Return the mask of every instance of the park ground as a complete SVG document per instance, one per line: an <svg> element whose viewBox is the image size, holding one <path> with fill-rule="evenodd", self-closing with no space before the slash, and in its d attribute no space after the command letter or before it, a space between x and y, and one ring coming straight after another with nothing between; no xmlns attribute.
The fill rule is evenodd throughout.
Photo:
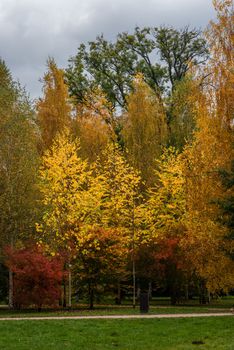
<svg viewBox="0 0 234 350"><path fill-rule="evenodd" d="M115 349L128 350L188 350L192 349L211 350L234 350L234 316L230 311L234 300L230 298L225 298L214 301L209 305L199 306L195 301L190 303L172 307L168 304L167 300L159 300L152 302L148 316L156 316L160 318L102 319L69 319L69 317L86 316L115 316L127 315L131 317L137 317L141 315L138 307L134 310L128 305L117 306L109 305L99 305L92 311L87 309L85 305L79 307L72 310L44 310L39 313L31 309L19 311L9 311L3 305L0 309L0 350L28 350L35 349L46 350L59 349L105 350ZM169 316L178 314L191 315L189 318L173 318ZM25 318L42 317L51 317L51 319L35 320ZM203 317L207 314L221 314L217 317ZM193 317L193 313L199 313L200 317ZM53 319L52 318L65 316L65 318ZM230 316L221 316L222 312ZM3 320L7 316L11 321ZM167 314L168 318L164 318Z"/></svg>
<svg viewBox="0 0 234 350"><path fill-rule="evenodd" d="M188 350L192 349L213 350L234 350L234 316L209 317L169 319L98 319L88 320L81 319L75 320L54 320L30 321L26 320L18 321L0 321L0 346L1 350L16 350L20 349L25 350L37 349L44 350L51 349L62 350L66 349L73 350L77 349L88 350L108 350L112 349L131 350Z"/></svg>

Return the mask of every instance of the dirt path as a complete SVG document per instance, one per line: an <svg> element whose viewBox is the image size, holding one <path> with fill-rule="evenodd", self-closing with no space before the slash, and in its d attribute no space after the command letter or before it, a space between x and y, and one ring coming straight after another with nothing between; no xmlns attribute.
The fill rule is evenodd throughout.
<svg viewBox="0 0 234 350"><path fill-rule="evenodd" d="M205 317L213 317L230 316L234 316L234 314L230 312L224 312L222 313L203 313L181 314L157 314L153 315L149 314L129 315L108 315L100 316L96 315L92 316L67 316L35 317L10 317L0 318L0 321L14 321L37 320L69 320L102 319L148 319L175 318L182 318Z"/></svg>

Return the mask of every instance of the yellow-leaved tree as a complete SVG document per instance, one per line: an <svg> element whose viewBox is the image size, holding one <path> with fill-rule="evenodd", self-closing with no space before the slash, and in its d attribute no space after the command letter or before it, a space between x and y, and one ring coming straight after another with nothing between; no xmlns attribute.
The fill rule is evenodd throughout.
<svg viewBox="0 0 234 350"><path fill-rule="evenodd" d="M165 149L160 159L156 162L157 166L155 172L157 179L157 185L151 188L148 192L148 199L145 204L146 212L146 219L148 230L148 234L157 238L158 236L168 234L176 235L176 231L181 227L185 213L186 208L185 195L185 180L183 172L183 162L182 155L177 152L174 148Z"/></svg>
<svg viewBox="0 0 234 350"><path fill-rule="evenodd" d="M167 136L167 125L165 112L162 103L154 92L144 81L143 77L140 73L136 77L133 83L133 91L129 96L127 100L127 110L123 126L123 136L125 145L128 151L127 155L130 162L133 166L141 172L143 180L145 181L147 185L151 185L154 181L154 161L161 155L162 149L166 142Z"/></svg>
<svg viewBox="0 0 234 350"><path fill-rule="evenodd" d="M165 149L161 157L156 163L157 167L155 173L157 179L156 183L148 192L148 198L143 206L145 214L144 219L145 247L151 255L152 246L155 252L152 256L154 260L153 266L158 267L157 278L164 273L164 279L171 298L171 303L174 304L182 297L181 290L188 284L189 270L189 266L187 266L184 253L179 245L185 234L186 228L184 222L186 211L185 181L183 165L183 156L172 147Z"/></svg>
<svg viewBox="0 0 234 350"><path fill-rule="evenodd" d="M103 225L110 227L119 227L124 232L128 232L128 228L132 226L132 221L133 211L136 206L140 196L139 193L139 188L141 180L139 173L129 165L124 157L123 153L118 145L114 143L110 143L103 153L101 162L96 162L96 172L100 177L104 193L102 205L102 216L101 218Z"/></svg>
<svg viewBox="0 0 234 350"><path fill-rule="evenodd" d="M88 168L88 163L80 158L78 154L79 148L79 143L78 139L73 140L67 128L66 129L60 134L58 134L51 148L47 150L42 158L42 164L40 172L41 183L40 188L42 195L42 199L44 206L44 214L42 220L42 224L38 227L41 232L41 238L45 237L45 241L50 246L52 251L63 248L68 249L70 245L76 249L78 248L79 242L85 239L86 231L85 225L91 225L99 220L97 218L100 214L99 209L101 200L99 194L100 187L98 183L92 175L92 171Z"/></svg>
<svg viewBox="0 0 234 350"><path fill-rule="evenodd" d="M135 275L135 256L134 258L135 245L137 241L137 229L139 220L137 207L138 207L140 200L140 187L141 179L138 172L128 164L118 144L110 143L103 153L101 162L96 162L96 175L98 176L102 189L103 193L101 206L102 210L101 219L101 225L104 227L115 229L121 234L122 238L123 249L128 247L132 259L133 289L133 305L135 308L135 296L136 292Z"/></svg>

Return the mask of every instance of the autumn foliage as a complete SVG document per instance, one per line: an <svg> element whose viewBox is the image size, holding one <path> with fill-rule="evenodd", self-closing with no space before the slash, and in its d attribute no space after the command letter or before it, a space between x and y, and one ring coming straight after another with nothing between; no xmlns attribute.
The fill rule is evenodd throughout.
<svg viewBox="0 0 234 350"><path fill-rule="evenodd" d="M231 0L213 0L218 19L210 23L202 38L196 29L178 31L171 28L135 29L134 35L120 34L116 43L109 43L102 37L91 43L89 52L81 45L78 55L65 74L52 59L48 59L47 70L43 80L43 96L37 101L35 110L15 85L4 63L0 61L0 254L6 244L12 247L5 250L6 262L9 272L9 306L13 297L15 306L50 305L58 302L62 284L64 300L68 295L67 286L69 280L69 299L71 303L72 292L88 298L92 308L96 296L107 291L121 295L121 282L126 283L134 301L137 289L152 283L155 294L159 289L171 296L173 303L189 296L189 288L194 288L195 293L216 294L227 292L234 287L233 192L234 61L233 50L233 9ZM150 53L157 48L161 54L161 60L165 65L151 64ZM63 267L68 271L69 278L62 278ZM39 245L26 246L30 238Z"/></svg>
<svg viewBox="0 0 234 350"><path fill-rule="evenodd" d="M124 243L123 238L118 230L98 228L100 227L90 229L87 233L87 237L80 247L79 253L77 258L74 262L74 268L76 272L76 278L77 286L88 286L88 296L90 308L93 308L94 301L100 294L104 294L107 290L116 287L118 280L122 279L125 273L125 267L128 252L127 247Z"/></svg>
<svg viewBox="0 0 234 350"><path fill-rule="evenodd" d="M5 248L6 262L7 267L13 272L14 276L13 282L14 284L14 292L13 299L15 307L20 308L24 306L31 306L35 305L39 310L44 305L57 306L61 295L61 283L63 275L63 264L61 258L52 258L44 255L40 248L36 245L32 245L25 248L17 249L13 249L9 247Z"/></svg>

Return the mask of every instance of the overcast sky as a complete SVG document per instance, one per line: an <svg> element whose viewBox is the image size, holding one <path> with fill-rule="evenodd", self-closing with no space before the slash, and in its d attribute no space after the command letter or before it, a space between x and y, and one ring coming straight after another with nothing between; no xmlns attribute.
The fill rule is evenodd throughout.
<svg viewBox="0 0 234 350"><path fill-rule="evenodd" d="M75 54L80 43L95 39L97 35L103 33L107 39L114 38L118 32L126 31L131 32L136 25L143 26L150 26L171 25L179 28L188 25L203 28L207 25L210 19L214 17L214 11L212 5L212 0L0 0L0 57L5 60L13 75L14 79L18 79L34 99L41 94L41 84L38 79L43 76L46 69L45 64L48 56L54 57L59 66L65 68L69 57Z"/></svg>

